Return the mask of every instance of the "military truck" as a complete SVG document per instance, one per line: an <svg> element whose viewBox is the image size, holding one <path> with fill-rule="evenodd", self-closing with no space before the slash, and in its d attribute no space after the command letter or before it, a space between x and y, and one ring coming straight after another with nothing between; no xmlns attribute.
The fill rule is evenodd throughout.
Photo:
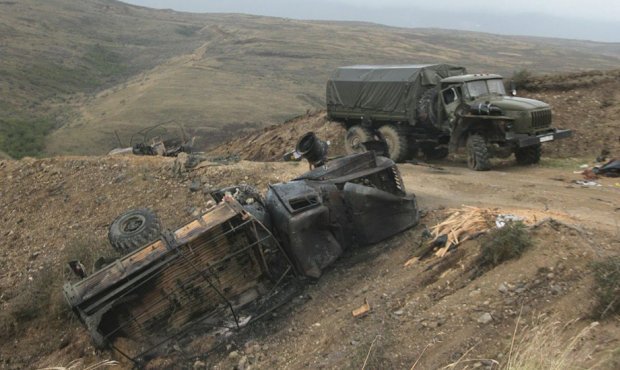
<svg viewBox="0 0 620 370"><path fill-rule="evenodd" d="M545 102L506 95L502 76L495 74L467 74L466 68L445 64L427 65L392 65L382 66L360 65L337 68L327 82L326 95L327 114L330 119L341 122L347 130L345 138L345 148L349 154L365 150L363 143L380 139L387 143L390 158L399 163L415 156L420 150L429 159L443 158L463 147L467 149L468 166L475 170L490 170L490 157L506 158L514 153L518 164L533 164L539 162L541 154L541 144L570 136L572 131L553 128L551 108Z"/></svg>

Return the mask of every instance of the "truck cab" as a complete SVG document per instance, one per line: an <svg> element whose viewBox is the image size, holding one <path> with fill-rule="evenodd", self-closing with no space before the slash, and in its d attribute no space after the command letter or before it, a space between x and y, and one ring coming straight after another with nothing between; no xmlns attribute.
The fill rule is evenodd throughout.
<svg viewBox="0 0 620 370"><path fill-rule="evenodd" d="M519 164L536 164L540 159L541 143L567 137L572 133L568 130L559 130L551 127L552 117L550 105L537 100L511 96L506 94L502 76L495 74L468 74L441 79L434 109L436 109L436 125L450 135L449 151L453 152L464 145L468 150L468 164L476 170L485 170L490 168L489 157L507 157L514 153Z"/></svg>

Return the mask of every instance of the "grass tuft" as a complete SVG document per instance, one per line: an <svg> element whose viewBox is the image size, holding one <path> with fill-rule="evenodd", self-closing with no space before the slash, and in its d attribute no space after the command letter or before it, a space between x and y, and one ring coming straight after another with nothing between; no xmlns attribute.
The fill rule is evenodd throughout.
<svg viewBox="0 0 620 370"><path fill-rule="evenodd" d="M529 370L546 369L550 370L583 369L583 362L590 358L591 351L581 345L585 337L597 326L599 322L594 322L572 336L566 333L573 322L563 325L558 322L544 322L541 324L527 329L520 334L514 349L509 353L508 360L500 368L504 370Z"/></svg>
<svg viewBox="0 0 620 370"><path fill-rule="evenodd" d="M620 313L620 256L616 256L608 259L592 263L591 267L593 271L595 279L595 285L594 292L598 300L597 305L594 310L595 317L602 318L615 314Z"/></svg>

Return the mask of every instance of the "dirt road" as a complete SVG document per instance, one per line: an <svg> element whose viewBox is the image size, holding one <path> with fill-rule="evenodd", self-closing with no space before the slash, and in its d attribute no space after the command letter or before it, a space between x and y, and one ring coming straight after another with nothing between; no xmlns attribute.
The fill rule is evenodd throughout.
<svg viewBox="0 0 620 370"><path fill-rule="evenodd" d="M507 161L496 166L491 172L475 172L466 168L465 163L446 162L433 163L444 170L409 164L399 165L407 188L416 194L422 207L433 209L443 206L450 208L466 205L485 207L528 209L547 212L565 220L572 219L570 223L582 225L595 229L607 231L620 237L620 191L620 179L603 178L596 181L602 186L581 186L572 181L583 179L581 175L572 173L579 168L548 168L540 166L523 167L514 165L514 161Z"/></svg>

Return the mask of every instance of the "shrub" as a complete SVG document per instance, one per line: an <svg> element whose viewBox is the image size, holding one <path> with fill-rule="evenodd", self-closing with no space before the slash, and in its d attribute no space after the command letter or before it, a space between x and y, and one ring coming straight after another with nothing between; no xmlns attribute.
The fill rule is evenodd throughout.
<svg viewBox="0 0 620 370"><path fill-rule="evenodd" d="M594 312L596 316L602 318L615 313L620 313L620 256L616 256L605 260L595 262L591 264L595 279L595 285L594 292L598 300L598 302Z"/></svg>
<svg viewBox="0 0 620 370"><path fill-rule="evenodd" d="M485 238L482 244L482 247L479 264L487 266L495 266L507 260L520 257L524 251L532 245L526 226L521 222L511 222L506 224L503 228L498 228L491 231Z"/></svg>
<svg viewBox="0 0 620 370"><path fill-rule="evenodd" d="M526 69L522 69L518 71L514 71L511 80L514 82L517 89L522 89L529 90L527 89L531 87L531 80L533 76L531 72Z"/></svg>

